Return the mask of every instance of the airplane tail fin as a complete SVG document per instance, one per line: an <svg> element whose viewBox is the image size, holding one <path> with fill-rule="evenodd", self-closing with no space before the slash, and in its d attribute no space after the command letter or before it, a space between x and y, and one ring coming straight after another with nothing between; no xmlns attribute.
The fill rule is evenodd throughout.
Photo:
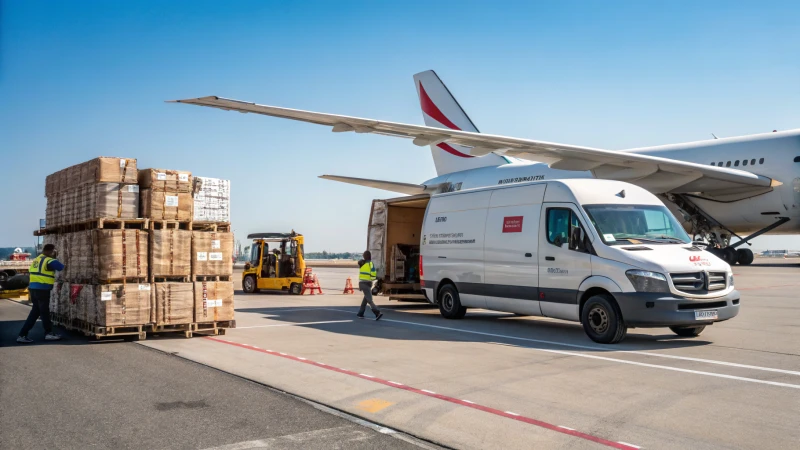
<svg viewBox="0 0 800 450"><path fill-rule="evenodd" d="M441 80L433 70L415 74L414 79L419 98L425 124L432 127L443 128L473 132L480 132ZM483 156L477 157L469 155L469 148L454 144L440 143L430 145L435 166L438 175L482 167L503 165L509 162L506 158L493 153Z"/></svg>

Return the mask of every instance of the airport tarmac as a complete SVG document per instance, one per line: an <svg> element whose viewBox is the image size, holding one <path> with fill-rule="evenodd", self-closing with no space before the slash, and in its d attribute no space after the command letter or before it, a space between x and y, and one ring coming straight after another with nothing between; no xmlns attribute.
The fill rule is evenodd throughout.
<svg viewBox="0 0 800 450"><path fill-rule="evenodd" d="M423 304L389 302L376 296L386 315L381 321L355 319L361 296L341 294L346 276L357 276L353 269L317 269L325 295L237 294L237 328L218 338L147 340L144 345L256 381L445 446L460 448L696 448L792 448L800 441L800 303L797 298L799 265L781 260L758 260L753 266L734 268L736 287L742 291L742 308L738 318L709 327L699 338L679 338L666 329L632 329L623 343L607 347L590 341L579 324L472 309L462 321L445 320L436 310Z"/></svg>

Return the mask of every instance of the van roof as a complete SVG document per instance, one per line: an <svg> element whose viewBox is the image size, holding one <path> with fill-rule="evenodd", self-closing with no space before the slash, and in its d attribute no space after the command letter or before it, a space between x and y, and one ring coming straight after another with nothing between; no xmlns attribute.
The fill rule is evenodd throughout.
<svg viewBox="0 0 800 450"><path fill-rule="evenodd" d="M543 180L501 185L474 188L446 193L436 194L432 197L463 194L474 192L488 191L534 185L548 184L548 193L546 199L551 197L553 188L563 190L565 194L569 193L579 204L596 204L619 203L653 205L664 205L661 201L652 193L640 187L630 183L620 181L589 178L575 178L571 179ZM561 200L545 200L549 201L563 201Z"/></svg>

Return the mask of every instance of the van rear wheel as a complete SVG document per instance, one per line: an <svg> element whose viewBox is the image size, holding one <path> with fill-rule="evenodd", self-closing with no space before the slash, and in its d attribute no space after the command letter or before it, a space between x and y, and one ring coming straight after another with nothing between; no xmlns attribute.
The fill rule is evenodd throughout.
<svg viewBox="0 0 800 450"><path fill-rule="evenodd" d="M693 327L683 326L673 326L669 328L673 331L673 332L679 336L686 337L695 337L700 335L705 328L705 326L697 326Z"/></svg>
<svg viewBox="0 0 800 450"><path fill-rule="evenodd" d="M466 307L461 305L460 298L455 286L449 284L444 286L443 286L439 292L439 304L440 314L444 317L450 319L460 319L464 317L466 313Z"/></svg>
<svg viewBox="0 0 800 450"><path fill-rule="evenodd" d="M593 341L604 344L614 344L620 342L626 335L627 329L616 301L611 297L607 295L596 295L589 298L585 304L581 316L581 322L586 333Z"/></svg>

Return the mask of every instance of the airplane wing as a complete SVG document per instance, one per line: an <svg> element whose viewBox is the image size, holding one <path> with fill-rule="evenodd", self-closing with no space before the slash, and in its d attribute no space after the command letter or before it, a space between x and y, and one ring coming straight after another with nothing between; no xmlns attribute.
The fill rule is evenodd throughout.
<svg viewBox="0 0 800 450"><path fill-rule="evenodd" d="M434 192L440 185L431 186L378 180L368 179L329 175L321 175L319 178L351 184L375 188L398 193L412 195L416 195Z"/></svg>
<svg viewBox="0 0 800 450"><path fill-rule="evenodd" d="M333 132L373 133L412 139L415 145L420 146L443 143L455 144L471 148L471 156L482 156L492 152L527 160L548 163L552 168L565 170L590 171L598 178L625 181L638 185L654 193L699 193L724 201L769 191L774 186L781 185L779 181L745 171L632 153L486 134L361 118L262 105L212 96L169 102L184 103L246 113L253 113L313 123L332 127Z"/></svg>

